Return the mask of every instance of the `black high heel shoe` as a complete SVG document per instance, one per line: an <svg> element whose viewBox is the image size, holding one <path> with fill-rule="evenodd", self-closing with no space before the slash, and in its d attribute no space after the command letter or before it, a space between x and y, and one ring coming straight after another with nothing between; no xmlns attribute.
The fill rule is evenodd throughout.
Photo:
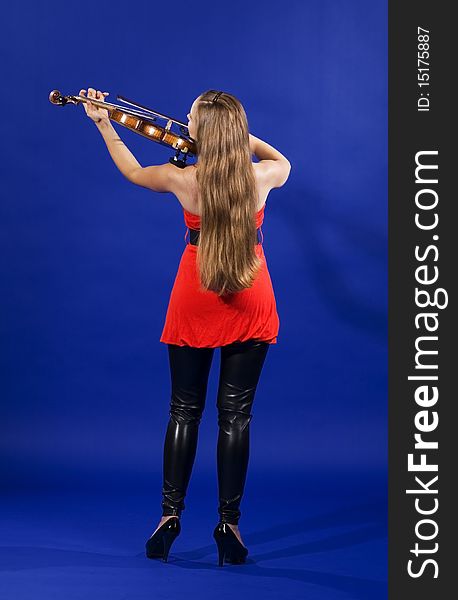
<svg viewBox="0 0 458 600"><path fill-rule="evenodd" d="M218 565L223 567L224 560L232 564L240 564L245 563L245 560L248 554L248 549L240 543L236 535L228 524L223 522L219 522L214 530L213 535L218 547Z"/></svg>
<svg viewBox="0 0 458 600"><path fill-rule="evenodd" d="M164 562L167 562L170 549L171 546L176 537L180 534L181 530L180 518L173 516L175 517L167 519L147 541L145 545L146 551L146 556L149 558L162 558Z"/></svg>

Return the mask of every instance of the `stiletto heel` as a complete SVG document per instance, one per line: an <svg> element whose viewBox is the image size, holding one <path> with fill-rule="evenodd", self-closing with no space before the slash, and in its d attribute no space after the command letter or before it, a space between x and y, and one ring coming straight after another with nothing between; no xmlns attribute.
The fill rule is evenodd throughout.
<svg viewBox="0 0 458 600"><path fill-rule="evenodd" d="M224 544L220 539L216 539L216 541L218 549L218 564L219 566L223 566L225 554L225 551Z"/></svg>
<svg viewBox="0 0 458 600"><path fill-rule="evenodd" d="M219 522L215 528L213 534L215 540L218 548L218 566L223 566L225 560L232 564L240 564L244 563L248 554L248 549L240 543L236 535L227 523Z"/></svg>
<svg viewBox="0 0 458 600"><path fill-rule="evenodd" d="M181 530L180 520L177 516L173 518L167 519L151 537L147 541L145 545L146 551L146 556L149 558L162 558L164 562L168 562L168 557L171 546L176 537L180 534Z"/></svg>

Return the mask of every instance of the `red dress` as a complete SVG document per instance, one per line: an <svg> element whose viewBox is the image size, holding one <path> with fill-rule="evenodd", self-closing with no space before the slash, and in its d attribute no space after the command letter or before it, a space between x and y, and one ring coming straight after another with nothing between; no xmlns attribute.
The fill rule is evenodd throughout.
<svg viewBox="0 0 458 600"><path fill-rule="evenodd" d="M187 243L184 249L170 296L164 325L160 341L167 344L198 347L219 347L237 341L242 342L253 338L276 344L279 327L279 320L273 288L262 244L256 244L255 249L257 255L262 261L262 265L252 286L239 292L220 297L213 291L200 291L197 264L197 246ZM183 209L186 228L200 229L200 216ZM264 219L265 204L256 214L256 228L260 227Z"/></svg>

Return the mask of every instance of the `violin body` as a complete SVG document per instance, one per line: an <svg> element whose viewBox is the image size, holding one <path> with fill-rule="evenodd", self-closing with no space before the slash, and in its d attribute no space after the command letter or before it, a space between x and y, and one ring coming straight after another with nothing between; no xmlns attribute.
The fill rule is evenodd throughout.
<svg viewBox="0 0 458 600"><path fill-rule="evenodd" d="M183 152L194 155L196 152L195 143L163 127L156 125L137 116L132 115L118 109L108 109L109 119L151 140L178 150L179 149Z"/></svg>
<svg viewBox="0 0 458 600"><path fill-rule="evenodd" d="M168 160L180 168L186 167L186 157L196 155L196 143L190 136L185 124L172 118L130 101L127 102L136 107L135 110L108 102L77 95L64 96L57 90L53 90L49 96L50 102L56 105L63 106L67 104L77 104L89 101L94 105L107 110L108 115L111 120L134 132L162 145L170 147L176 150L176 154ZM156 123L158 117L167 121L166 126L161 126ZM171 130L174 124L179 126L181 133L177 133Z"/></svg>

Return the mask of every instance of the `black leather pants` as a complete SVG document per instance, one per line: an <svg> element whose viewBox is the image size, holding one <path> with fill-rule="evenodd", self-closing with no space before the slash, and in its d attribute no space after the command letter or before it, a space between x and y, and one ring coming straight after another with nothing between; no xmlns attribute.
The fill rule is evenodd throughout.
<svg viewBox="0 0 458 600"><path fill-rule="evenodd" d="M252 418L252 407L257 385L269 346L268 342L250 340L221 346L221 362L217 401L219 429L217 447L217 461L219 500L218 510L221 521L237 525L241 514L240 505L245 484L249 455L249 425ZM198 348L168 344L172 389L170 407L170 417L165 437L163 466L162 515L180 515L185 506L184 501L196 454L199 427L205 403L208 379L215 348Z"/></svg>

